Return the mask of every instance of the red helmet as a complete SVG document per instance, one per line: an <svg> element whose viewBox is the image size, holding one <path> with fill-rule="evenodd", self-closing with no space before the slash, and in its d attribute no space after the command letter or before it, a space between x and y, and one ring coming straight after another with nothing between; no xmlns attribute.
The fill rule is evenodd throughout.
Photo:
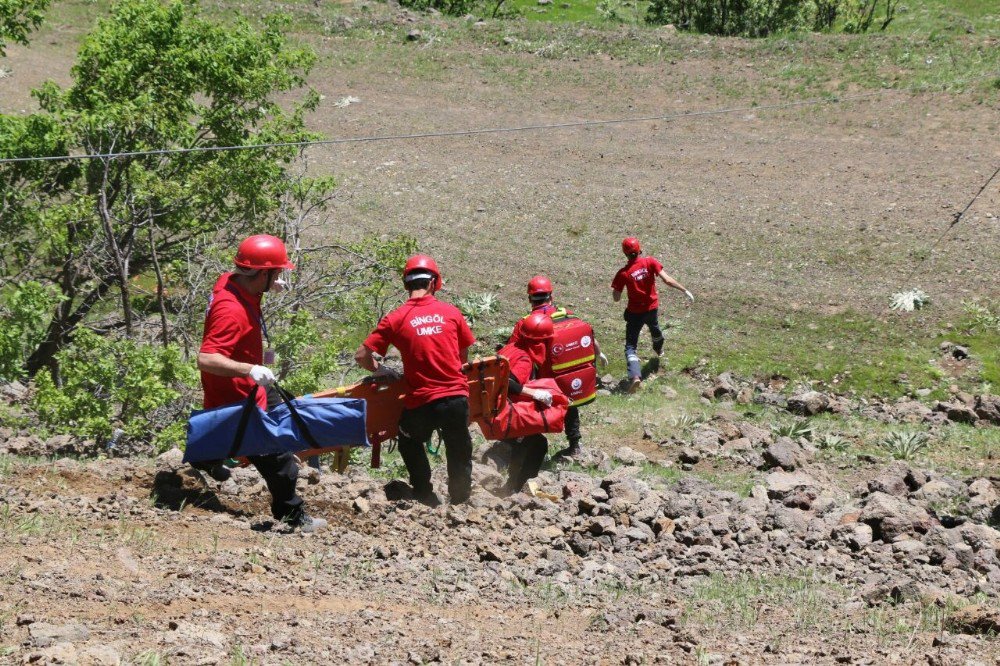
<svg viewBox="0 0 1000 666"><path fill-rule="evenodd" d="M535 341L546 341L552 338L554 333L553 322L549 315L541 313L535 313L528 316L524 321L521 327L521 334L525 339Z"/></svg>
<svg viewBox="0 0 1000 666"><path fill-rule="evenodd" d="M622 242L622 250L624 254L628 256L637 255L641 253L641 247L638 239L634 237L627 237Z"/></svg>
<svg viewBox="0 0 1000 666"><path fill-rule="evenodd" d="M443 282L440 271L434 259L427 255L417 254L409 258L406 263L403 271L404 283L409 279L418 279L426 274L426 277L433 277L433 291L441 290ZM414 274L412 278L410 273Z"/></svg>
<svg viewBox="0 0 1000 666"><path fill-rule="evenodd" d="M261 234L248 237L239 246L234 261L235 265L242 268L262 270L273 269L292 269L296 267L289 261L285 245L281 239L267 234Z"/></svg>
<svg viewBox="0 0 1000 666"><path fill-rule="evenodd" d="M542 294L549 294L554 290L550 279L543 275L537 275L530 280L527 286L527 292L529 296L534 296Z"/></svg>

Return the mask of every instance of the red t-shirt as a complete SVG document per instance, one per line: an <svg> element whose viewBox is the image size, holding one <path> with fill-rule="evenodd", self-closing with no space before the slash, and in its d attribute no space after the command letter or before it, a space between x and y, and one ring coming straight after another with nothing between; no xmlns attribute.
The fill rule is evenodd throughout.
<svg viewBox="0 0 1000 666"><path fill-rule="evenodd" d="M553 303L548 303L532 308L531 313L525 317L518 320L515 324L507 344L512 344L518 342L521 336L521 330L524 320L531 314L538 312L550 315L558 309Z"/></svg>
<svg viewBox="0 0 1000 666"><path fill-rule="evenodd" d="M510 374L516 381L522 385L531 379L534 368L534 363L530 353L513 343L509 343L497 353L508 360L509 366Z"/></svg>
<svg viewBox="0 0 1000 666"><path fill-rule="evenodd" d="M460 356L460 350L471 346L475 339L464 317L455 306L438 300L431 295L408 299L408 301L384 317L363 343L365 347L383 356L391 344L401 352L404 368L404 378L409 388L403 404L409 410L441 398L453 396L468 396L468 382L461 369L463 363Z"/></svg>
<svg viewBox="0 0 1000 666"><path fill-rule="evenodd" d="M241 289L235 282L231 281L233 273L224 273L215 284L206 315L202 344L200 349L201 353L218 353L233 360L253 364L262 364L263 351L260 303L260 295L252 295ZM223 377L202 371L201 378L204 394L204 408L210 408L238 402L247 397L256 383L248 377ZM257 390L257 404L266 409L267 400L265 390Z"/></svg>
<svg viewBox="0 0 1000 666"><path fill-rule="evenodd" d="M662 264L651 256L641 256L631 261L618 271L612 283L612 289L619 292L627 289L628 299L626 311L630 313L643 313L648 312L658 307L658 296L656 286L656 279L658 274L663 268Z"/></svg>

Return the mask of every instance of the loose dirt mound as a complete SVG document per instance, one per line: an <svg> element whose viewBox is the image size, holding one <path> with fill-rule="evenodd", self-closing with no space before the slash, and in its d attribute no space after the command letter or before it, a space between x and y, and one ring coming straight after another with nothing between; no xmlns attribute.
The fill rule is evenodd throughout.
<svg viewBox="0 0 1000 666"><path fill-rule="evenodd" d="M145 466L124 460L11 465L0 504L0 584L7 660L41 663L112 663L166 658L171 663L389 663L533 661L551 663L755 663L948 662L961 657L1000 658L1000 645L981 635L948 634L944 626L975 627L975 623L947 622L955 609L976 598L994 604L1000 585L1000 533L983 524L942 525L927 498L929 476L916 469L892 465L851 493L841 489L815 464L795 472L772 471L746 498L691 477L665 483L645 466L613 466L608 459L586 473L565 470L542 473L539 490L558 500L522 494L499 500L480 486L495 487L501 478L491 456L474 468L478 487L469 505L429 508L406 499L406 484L373 479L362 469L301 480L312 512L330 519L331 529L317 535L286 534L266 520L267 492L253 470L241 470L221 486L181 467L175 451Z"/></svg>

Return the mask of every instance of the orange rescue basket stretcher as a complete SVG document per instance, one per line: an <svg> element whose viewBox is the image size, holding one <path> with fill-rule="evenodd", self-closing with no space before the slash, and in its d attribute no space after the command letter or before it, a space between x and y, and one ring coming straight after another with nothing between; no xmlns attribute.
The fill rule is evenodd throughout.
<svg viewBox="0 0 1000 666"><path fill-rule="evenodd" d="M406 386L403 380L387 383L381 383L369 378L355 384L316 392L310 395L317 398L363 398L367 404L366 430L371 447L371 468L378 468L381 464L381 444L398 436L398 424L403 408ZM509 365L506 359L500 356L492 356L467 363L462 369L469 382L469 413L470 423L482 418L491 419L506 405L509 374ZM338 446L299 452L299 456L304 458L329 453L334 454L333 468L342 473L346 468L349 460L348 448Z"/></svg>

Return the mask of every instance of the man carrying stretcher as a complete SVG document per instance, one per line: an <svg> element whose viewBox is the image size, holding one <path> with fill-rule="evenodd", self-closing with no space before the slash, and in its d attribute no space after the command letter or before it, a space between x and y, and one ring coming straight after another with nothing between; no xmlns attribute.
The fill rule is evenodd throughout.
<svg viewBox="0 0 1000 666"><path fill-rule="evenodd" d="M294 269L283 242L274 236L261 234L249 237L241 243L234 259L235 269L220 276L213 289L205 319L202 344L197 359L204 391L204 407L208 409L242 401L258 386L265 388L275 383L275 375L264 363L273 360L272 354L265 354L263 347L266 329L261 309L262 294L281 288L279 278L283 271ZM271 508L273 517L291 528L306 532L313 532L326 526L326 519L310 517L304 510L303 499L296 494L298 464L292 452L273 455L250 456L250 460L264 479L271 494ZM226 480L230 473L221 460L195 465L220 481ZM256 397L258 406L263 409L267 402L265 391L257 390Z"/></svg>
<svg viewBox="0 0 1000 666"><path fill-rule="evenodd" d="M519 322L519 335L497 353L508 360L510 371L508 395L512 397L520 395L533 400L547 407L552 404L553 394L546 389L524 386L530 380L535 378L538 370L546 365L554 329L552 320L547 313L535 312ZM500 494L507 495L519 492L528 480L538 475L546 455L548 443L544 434L537 433L525 436L511 442L511 455L508 479Z"/></svg>
<svg viewBox="0 0 1000 666"><path fill-rule="evenodd" d="M440 434L446 449L450 503L457 504L465 502L471 494L472 443L468 427L469 416L468 381L462 370L475 339L461 312L453 305L437 300L434 295L442 286L441 274L434 260L427 255L415 255L408 260L403 270L403 283L410 297L405 303L385 316L357 350L354 358L360 367L392 380L395 373L375 360L375 353L383 357L391 344L398 349L403 361L403 377L407 390L398 430L398 447L408 471L415 499L431 506L441 504L431 485L431 470L424 446L436 429Z"/></svg>

